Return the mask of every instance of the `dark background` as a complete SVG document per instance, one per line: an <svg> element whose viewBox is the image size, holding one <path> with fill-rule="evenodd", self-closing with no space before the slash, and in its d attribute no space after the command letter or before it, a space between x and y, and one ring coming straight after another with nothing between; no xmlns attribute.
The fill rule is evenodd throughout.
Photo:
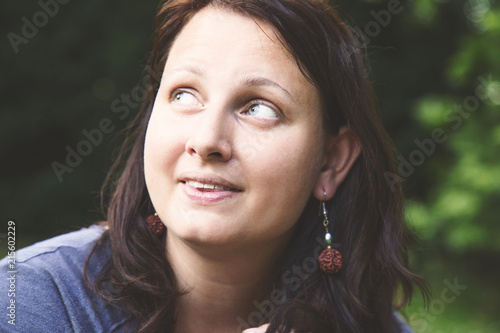
<svg viewBox="0 0 500 333"><path fill-rule="evenodd" d="M398 158L408 199L407 216L410 225L423 239L412 259L416 270L428 279L434 292L429 310L425 310L419 297L405 310L416 332L500 332L500 291L497 286L500 270L500 102L500 5L494 0L458 0L354 1L343 0L335 3L354 30L364 32L372 80L379 99L381 114L399 152ZM123 98L140 89L150 46L156 1L120 1L74 0L61 4L52 0L24 2L4 0L0 10L1 115L0 214L5 232L0 231L0 254L6 254L7 221L15 220L17 248L55 235L89 225L104 218L99 206L99 190L122 136L122 130L138 109L129 103L130 116L122 119L112 105L126 105ZM69 150L85 149L88 154L58 178L53 168L54 161L65 165ZM84 147L85 131L94 133L106 117L113 130L94 136L94 145ZM51 4L45 12L41 4Z"/></svg>

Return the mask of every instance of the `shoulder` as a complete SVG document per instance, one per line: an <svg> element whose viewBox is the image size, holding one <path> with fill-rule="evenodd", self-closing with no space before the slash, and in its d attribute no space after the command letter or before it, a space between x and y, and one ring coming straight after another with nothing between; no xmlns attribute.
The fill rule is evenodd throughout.
<svg viewBox="0 0 500 333"><path fill-rule="evenodd" d="M8 309L7 314L0 322L0 327L9 331L48 331L55 332L104 331L117 332L119 327L126 321L126 316L120 311L107 303L86 286L83 276L83 267L94 246L105 230L102 226L94 226L69 233L40 242L14 253L0 261L0 293L8 297L0 297L0 308ZM98 272L108 260L110 253L110 248L102 248L93 256L92 265L92 272Z"/></svg>
<svg viewBox="0 0 500 333"><path fill-rule="evenodd" d="M401 333L413 333L413 331L411 329L401 316L400 314L396 313L394 313L394 316L396 320L397 324L399 328L398 332Z"/></svg>
<svg viewBox="0 0 500 333"><path fill-rule="evenodd" d="M18 263L22 263L31 262L35 265L41 259L45 259L65 253L71 255L71 257L89 254L87 249L92 247L105 230L105 227L95 225L88 228L85 228L42 241L20 250L16 252L16 258Z"/></svg>

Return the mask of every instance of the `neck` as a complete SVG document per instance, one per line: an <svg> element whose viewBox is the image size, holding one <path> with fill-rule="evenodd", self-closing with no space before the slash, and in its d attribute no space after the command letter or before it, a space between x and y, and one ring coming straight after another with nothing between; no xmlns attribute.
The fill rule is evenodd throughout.
<svg viewBox="0 0 500 333"><path fill-rule="evenodd" d="M222 248L218 246L205 246L188 243L167 233L167 251L170 262L174 270L179 289L187 293L180 297L176 312L178 318L177 331L185 333L200 332L235 332L239 329L245 328L241 324L251 311L255 310L253 303L266 297L271 288L273 273L277 265L276 261L283 251L288 237L281 242L263 243L256 245L241 247Z"/></svg>

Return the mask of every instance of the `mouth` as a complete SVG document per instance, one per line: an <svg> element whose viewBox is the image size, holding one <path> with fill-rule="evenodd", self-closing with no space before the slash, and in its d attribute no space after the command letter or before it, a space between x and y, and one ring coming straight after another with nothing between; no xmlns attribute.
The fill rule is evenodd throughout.
<svg viewBox="0 0 500 333"><path fill-rule="evenodd" d="M220 177L216 176L190 177L192 176L180 178L179 183L183 184L184 191L188 198L193 202L203 205L208 205L217 204L233 198L243 191L240 187Z"/></svg>
<svg viewBox="0 0 500 333"><path fill-rule="evenodd" d="M221 177L213 175L205 175L201 176L185 176L180 178L179 182L183 184L187 187L200 192L241 192L243 191L241 187Z"/></svg>
<svg viewBox="0 0 500 333"><path fill-rule="evenodd" d="M211 183L206 183L198 181L192 180L186 180L180 182L183 183L202 192L206 192L225 191L231 191L240 192L241 190L219 184Z"/></svg>

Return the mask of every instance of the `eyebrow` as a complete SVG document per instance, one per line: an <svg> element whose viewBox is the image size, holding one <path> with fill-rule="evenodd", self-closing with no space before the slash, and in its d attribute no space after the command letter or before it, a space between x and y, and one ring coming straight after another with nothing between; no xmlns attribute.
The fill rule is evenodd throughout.
<svg viewBox="0 0 500 333"><path fill-rule="evenodd" d="M255 86L259 87L264 86L274 87L279 89L283 91L292 101L295 101L292 94L278 83L266 78L260 77L246 77L243 81L243 85L246 86L251 87Z"/></svg>
<svg viewBox="0 0 500 333"><path fill-rule="evenodd" d="M276 82L264 77L258 77L248 76L243 79L242 84L247 87L272 87L277 88L284 92L291 100L295 102L293 95L286 89ZM206 74L202 67L194 65L186 65L181 67L176 68L171 72L188 72L194 75L198 76L202 78L206 78Z"/></svg>
<svg viewBox="0 0 500 333"><path fill-rule="evenodd" d="M184 66L183 66L173 69L172 72L188 72L197 76L204 78L206 77L204 70L201 67L193 65L186 65Z"/></svg>

